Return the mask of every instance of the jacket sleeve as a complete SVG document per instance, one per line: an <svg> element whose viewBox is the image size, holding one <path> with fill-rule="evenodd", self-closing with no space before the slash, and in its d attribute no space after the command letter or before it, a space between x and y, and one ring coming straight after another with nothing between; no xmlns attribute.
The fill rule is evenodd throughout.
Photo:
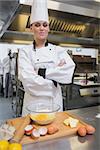
<svg viewBox="0 0 100 150"><path fill-rule="evenodd" d="M51 80L45 79L41 76L40 76L35 72L34 67L32 64L30 55L32 55L32 54L27 52L26 50L22 49L20 49L18 59L18 77L19 79L22 83L24 87L25 92L27 92L29 94L37 96L48 96L53 97L53 89L52 91L53 85L52 87L53 83Z"/></svg>
<svg viewBox="0 0 100 150"><path fill-rule="evenodd" d="M61 50L58 55L59 55L58 58L59 60L58 61L59 63L61 59L65 60L66 63L62 66L57 66L56 64L56 67L52 68L47 68L46 73L46 78L49 79L53 80L59 83L66 84L68 84L72 82L73 73L75 68L75 64L71 58L67 53L66 50L62 49Z"/></svg>

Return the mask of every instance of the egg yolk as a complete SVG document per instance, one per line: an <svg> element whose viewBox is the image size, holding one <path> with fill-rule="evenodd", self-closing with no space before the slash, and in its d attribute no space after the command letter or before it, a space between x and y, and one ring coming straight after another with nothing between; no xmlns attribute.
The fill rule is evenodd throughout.
<svg viewBox="0 0 100 150"><path fill-rule="evenodd" d="M49 119L48 118L48 114L38 114L35 118L35 119L41 121Z"/></svg>

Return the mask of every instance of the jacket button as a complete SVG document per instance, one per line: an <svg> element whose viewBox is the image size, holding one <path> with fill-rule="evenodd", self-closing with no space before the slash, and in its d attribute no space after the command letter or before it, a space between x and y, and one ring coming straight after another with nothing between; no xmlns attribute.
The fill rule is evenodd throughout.
<svg viewBox="0 0 100 150"><path fill-rule="evenodd" d="M39 59L36 60L39 61Z"/></svg>

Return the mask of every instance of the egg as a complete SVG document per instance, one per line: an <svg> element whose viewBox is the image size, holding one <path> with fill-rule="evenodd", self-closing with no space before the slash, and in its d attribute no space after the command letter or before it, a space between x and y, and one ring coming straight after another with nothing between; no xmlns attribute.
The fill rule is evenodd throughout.
<svg viewBox="0 0 100 150"><path fill-rule="evenodd" d="M36 115L35 119L38 120L43 121L48 119L49 118L48 114L42 113L37 115Z"/></svg>
<svg viewBox="0 0 100 150"><path fill-rule="evenodd" d="M34 128L35 127L31 125L27 125L24 129L25 131L26 136L27 135L31 135L32 131Z"/></svg>
<svg viewBox="0 0 100 150"><path fill-rule="evenodd" d="M82 137L86 135L86 128L84 127L79 127L77 132L78 134L78 135L82 136Z"/></svg>
<svg viewBox="0 0 100 150"><path fill-rule="evenodd" d="M89 134L93 134L95 132L95 128L94 127L90 125L86 125L86 127L85 127L88 135Z"/></svg>
<svg viewBox="0 0 100 150"><path fill-rule="evenodd" d="M34 138L39 138L40 136L40 134L38 130L36 129L35 128L32 132L31 137Z"/></svg>
<svg viewBox="0 0 100 150"><path fill-rule="evenodd" d="M53 134L59 131L59 129L54 125L52 125L48 127L48 132L47 130L48 134Z"/></svg>
<svg viewBox="0 0 100 150"><path fill-rule="evenodd" d="M42 134L42 136L47 134L47 127L40 127L38 130L40 134L41 136Z"/></svg>

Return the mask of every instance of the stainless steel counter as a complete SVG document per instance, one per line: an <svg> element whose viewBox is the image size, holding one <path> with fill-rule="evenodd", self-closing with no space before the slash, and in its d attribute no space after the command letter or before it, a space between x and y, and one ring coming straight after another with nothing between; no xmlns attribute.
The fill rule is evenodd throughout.
<svg viewBox="0 0 100 150"><path fill-rule="evenodd" d="M100 118L98 120L95 116L99 113L100 113L100 106L93 106L95 107L91 107L78 109L67 111L69 112L80 117L83 120L88 123L92 125L96 128L96 131L94 135L87 135L84 137L80 137L76 135L68 136L61 138L56 139L49 141L42 142L33 144L25 145L23 146L23 150L34 150L32 149L37 150L81 150L79 149L84 150L99 150L100 148Z"/></svg>
<svg viewBox="0 0 100 150"><path fill-rule="evenodd" d="M100 118L96 118L95 116L99 113L100 113L100 106L96 106L92 107L78 109L70 110L68 112L77 116L82 120L88 123L89 124L93 125L96 129L96 131L94 135L87 135L84 137L79 137L78 135L74 135L63 137L56 139L55 139L48 141L32 144L25 145L23 146L23 150L81 150L79 149L84 150L100 150ZM3 121L2 119L1 122Z"/></svg>

